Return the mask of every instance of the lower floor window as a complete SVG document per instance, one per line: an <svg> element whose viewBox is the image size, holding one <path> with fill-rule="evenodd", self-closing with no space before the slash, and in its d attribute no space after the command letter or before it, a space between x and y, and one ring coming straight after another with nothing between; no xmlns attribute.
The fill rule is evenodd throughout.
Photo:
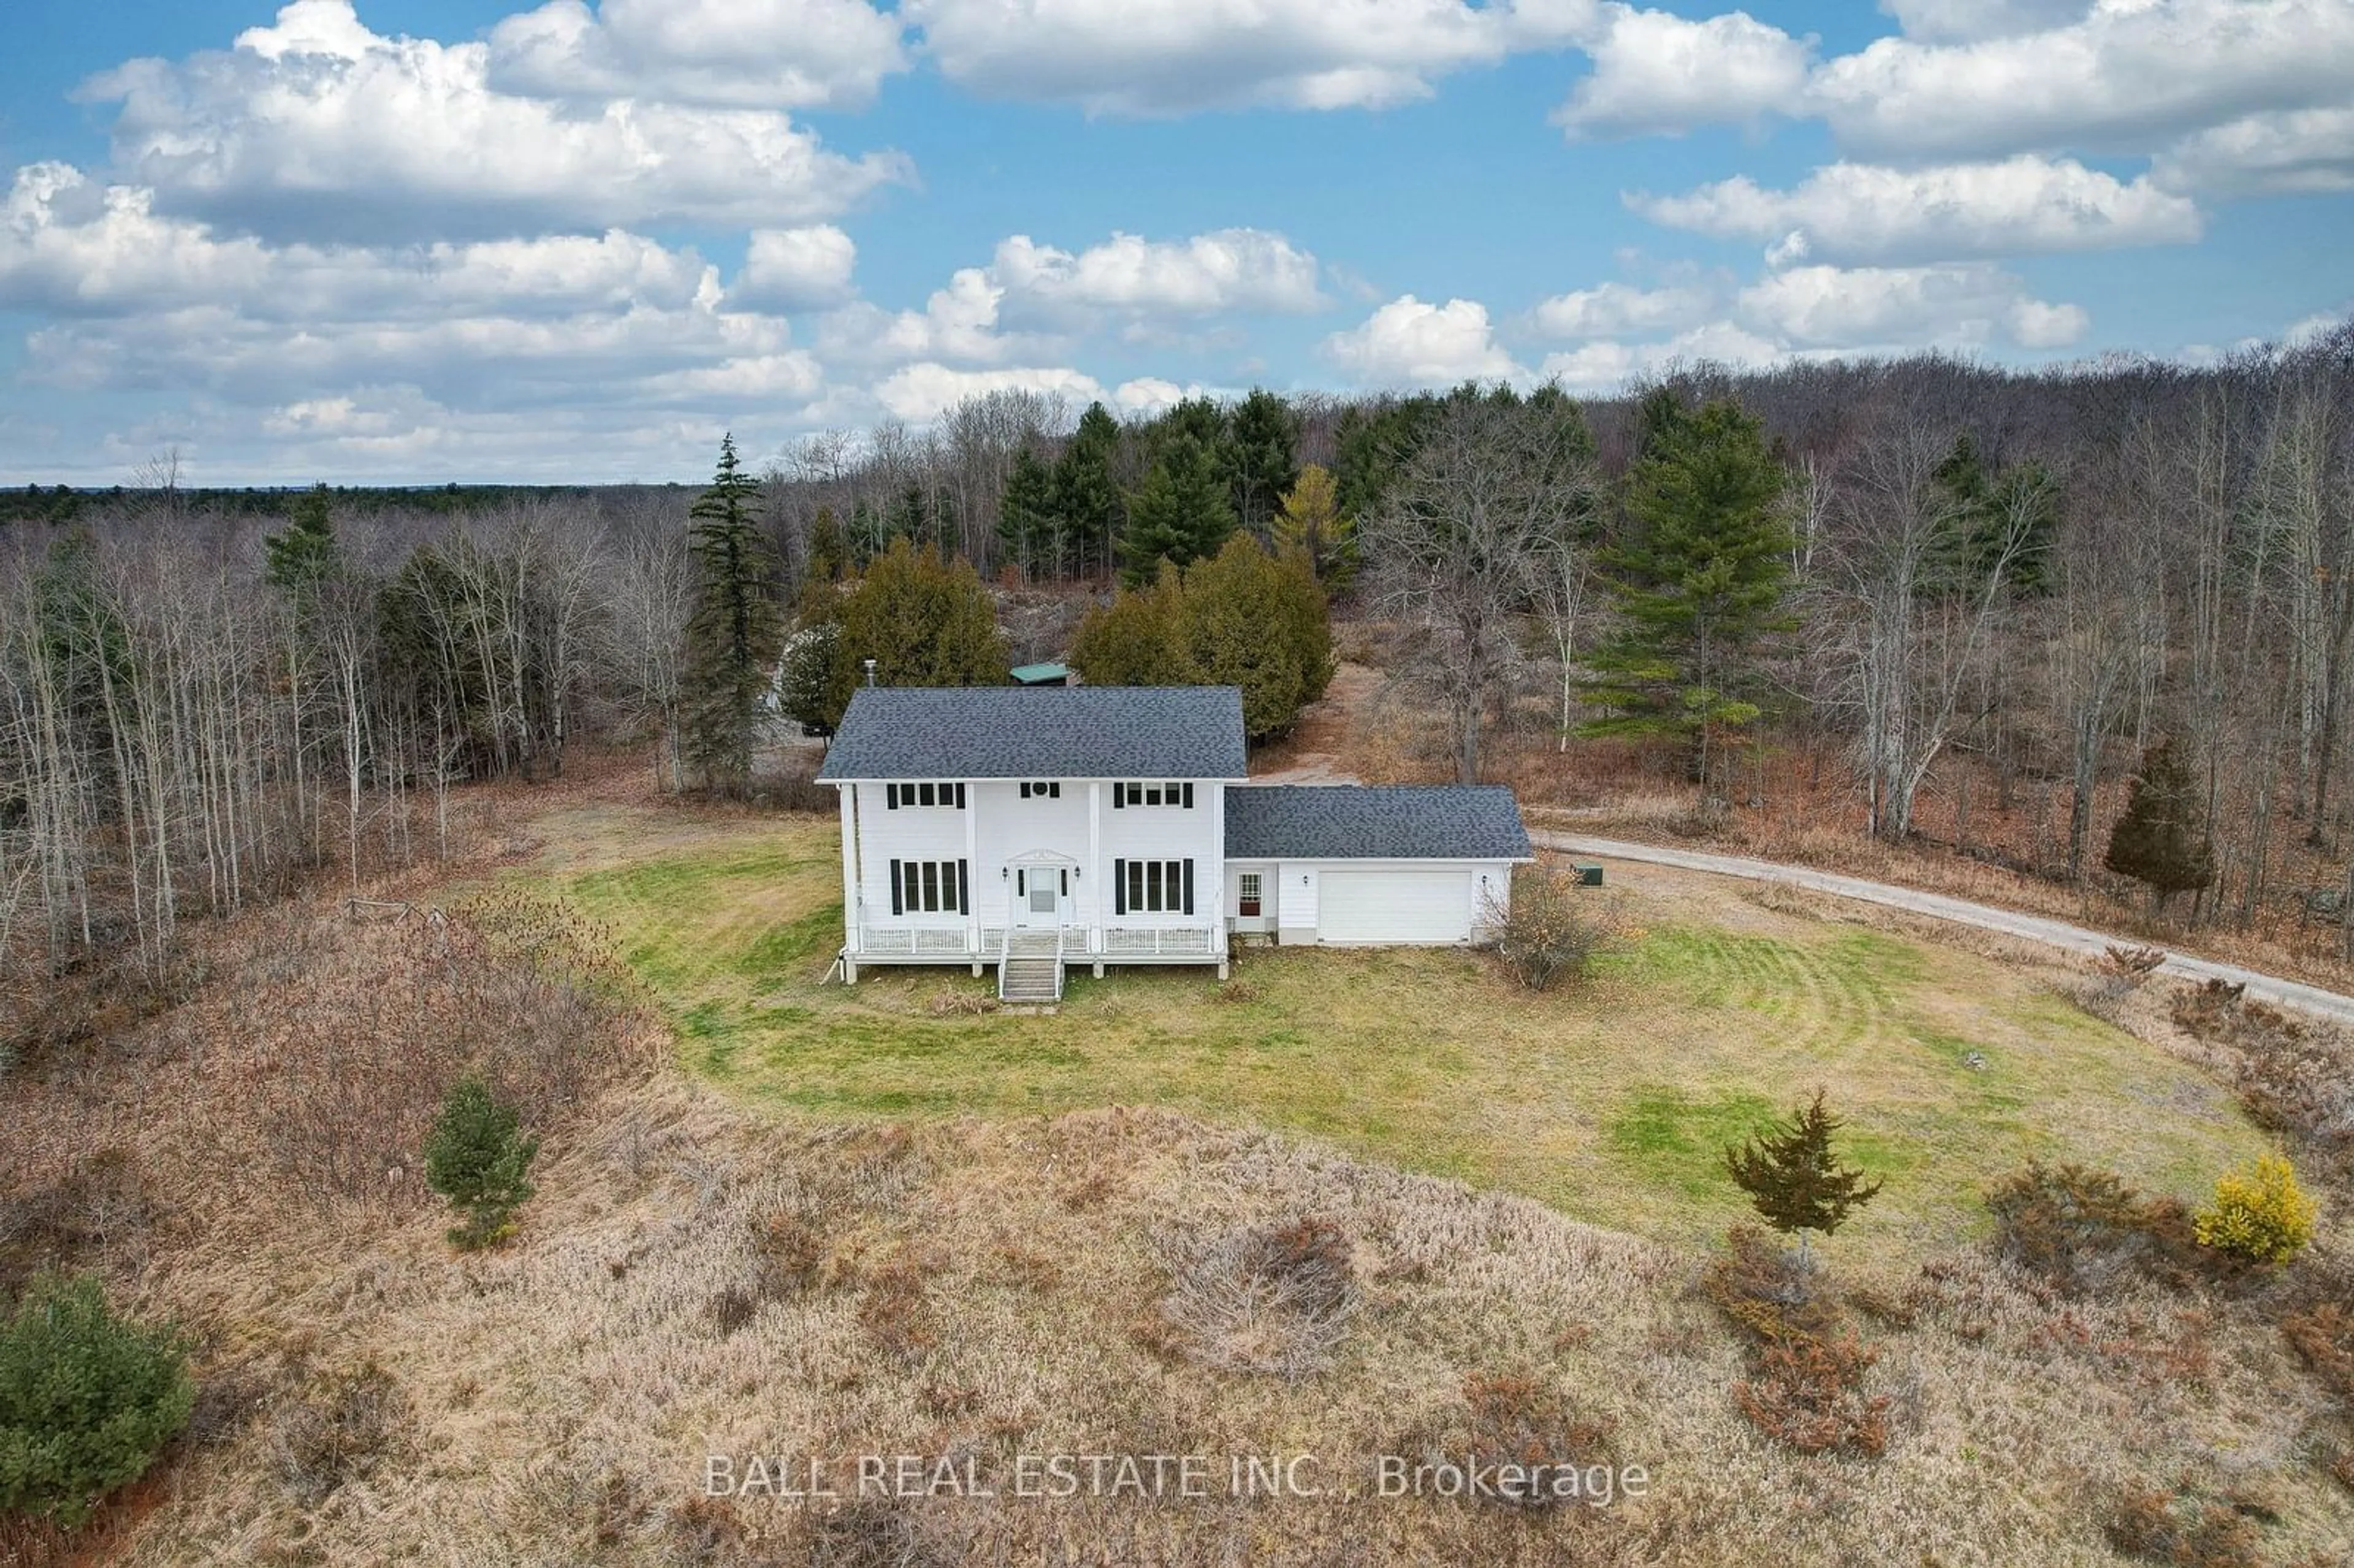
<svg viewBox="0 0 2354 1568"><path fill-rule="evenodd" d="M968 863L962 860L917 861L891 861L892 914L937 913L970 913Z"/></svg>
<svg viewBox="0 0 2354 1568"><path fill-rule="evenodd" d="M1115 886L1120 895L1115 914L1174 912L1193 913L1193 862L1190 860L1129 860L1116 863Z"/></svg>

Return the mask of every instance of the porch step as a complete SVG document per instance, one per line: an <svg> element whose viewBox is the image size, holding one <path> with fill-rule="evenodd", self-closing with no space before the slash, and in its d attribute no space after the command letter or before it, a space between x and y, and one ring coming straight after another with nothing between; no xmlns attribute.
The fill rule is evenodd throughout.
<svg viewBox="0 0 2354 1568"><path fill-rule="evenodd" d="M1060 985L1059 964L1052 958L1010 959L1001 967L999 992L1002 999L1015 1001L1052 1001L1059 999Z"/></svg>
<svg viewBox="0 0 2354 1568"><path fill-rule="evenodd" d="M1060 1001L1063 979L1061 945L1058 931L1015 928L1007 933L999 970L999 997L1010 1002L1053 1002Z"/></svg>

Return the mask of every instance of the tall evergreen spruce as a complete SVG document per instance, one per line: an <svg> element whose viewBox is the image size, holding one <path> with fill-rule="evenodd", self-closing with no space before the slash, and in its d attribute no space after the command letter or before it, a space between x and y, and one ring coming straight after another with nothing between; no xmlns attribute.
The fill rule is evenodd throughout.
<svg viewBox="0 0 2354 1568"><path fill-rule="evenodd" d="M1015 457L1001 497L998 535L1005 557L1033 579L1056 575L1063 552L1061 535L1062 521L1054 472L1031 449L1024 447Z"/></svg>
<svg viewBox="0 0 2354 1568"><path fill-rule="evenodd" d="M1235 515L1215 448L1182 429L1165 439L1161 450L1129 504L1129 524L1122 541L1123 577L1132 588L1155 580L1162 560L1181 567L1215 554L1235 528Z"/></svg>
<svg viewBox="0 0 2354 1568"><path fill-rule="evenodd" d="M2131 780L2126 810L2114 826L2104 861L2109 870L2144 883L2151 889L2155 906L2162 914L2166 902L2178 893L2200 891L2213 883L2215 873L2211 848L2201 816L2200 788L2176 752L2170 737L2165 737L2147 750L2139 774Z"/></svg>
<svg viewBox="0 0 2354 1568"><path fill-rule="evenodd" d="M1808 1260L1807 1233L1819 1232L1827 1238L1841 1226L1852 1211L1868 1203L1882 1189L1882 1182L1840 1162L1830 1142L1843 1122L1826 1108L1824 1094L1819 1089L1810 1104L1799 1109L1789 1123L1773 1126L1743 1145L1725 1150L1724 1161L1729 1175L1749 1196L1759 1215L1776 1231L1798 1235L1802 1264Z"/></svg>
<svg viewBox="0 0 2354 1568"><path fill-rule="evenodd" d="M299 600L303 599L336 569L341 557L330 512L328 489L323 482L295 500L286 529L264 536L265 558L264 577L273 586Z"/></svg>
<svg viewBox="0 0 2354 1568"><path fill-rule="evenodd" d="M771 546L759 526L756 508L758 482L741 468L731 435L724 438L715 481L692 507L689 539L700 578L697 602L686 626L685 692L683 711L684 760L708 789L739 793L748 781L758 726L782 646L784 626L771 590L776 564Z"/></svg>
<svg viewBox="0 0 2354 1568"><path fill-rule="evenodd" d="M1243 528L1265 540L1285 497L1300 477L1297 451L1300 432L1300 419L1281 396L1256 387L1235 408L1229 422L1228 441L1234 505Z"/></svg>
<svg viewBox="0 0 2354 1568"><path fill-rule="evenodd" d="M1119 424L1099 401L1088 406L1057 462L1055 472L1055 499L1066 557L1059 567L1081 577L1108 573L1114 562L1123 510L1122 497L1112 469L1122 440Z"/></svg>
<svg viewBox="0 0 2354 1568"><path fill-rule="evenodd" d="M1645 450L1628 478L1627 537L1605 556L1624 630L1589 661L1596 673L1589 696L1616 714L1585 727L1589 734L1684 734L1691 740L1703 800L1713 787L1718 735L1756 720L1761 710L1749 697L1749 656L1761 638L1789 624L1782 614L1793 542L1781 507L1786 476L1766 445L1759 421L1723 400L1687 415L1657 395L1643 405Z"/></svg>

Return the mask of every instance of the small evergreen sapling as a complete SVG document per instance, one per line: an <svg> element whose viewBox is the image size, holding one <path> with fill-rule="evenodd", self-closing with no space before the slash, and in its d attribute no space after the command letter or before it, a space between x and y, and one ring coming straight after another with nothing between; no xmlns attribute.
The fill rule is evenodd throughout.
<svg viewBox="0 0 2354 1568"><path fill-rule="evenodd" d="M1787 1125L1774 1125L1740 1146L1725 1150L1725 1164L1732 1180L1748 1193L1759 1215L1776 1231L1798 1235L1801 1266L1808 1262L1808 1232L1819 1232L1827 1238L1844 1224L1850 1212L1866 1204L1882 1191L1882 1181L1840 1161L1830 1142L1843 1122L1827 1109L1823 1092L1819 1090L1810 1104L1800 1108Z"/></svg>
<svg viewBox="0 0 2354 1568"><path fill-rule="evenodd" d="M191 1414L195 1393L181 1337L168 1328L149 1327L114 1315L95 1279L44 1276L32 1282L11 1315L0 1319L0 1510L23 1511L72 1528L82 1522L100 1498L141 1476Z"/></svg>
<svg viewBox="0 0 2354 1568"><path fill-rule="evenodd" d="M464 1224L448 1233L452 1244L468 1251L495 1244L511 1232L511 1213L535 1192L526 1177L538 1148L537 1138L522 1135L518 1110L498 1098L480 1074L469 1074L452 1085L428 1139L425 1150L427 1183L465 1215Z"/></svg>

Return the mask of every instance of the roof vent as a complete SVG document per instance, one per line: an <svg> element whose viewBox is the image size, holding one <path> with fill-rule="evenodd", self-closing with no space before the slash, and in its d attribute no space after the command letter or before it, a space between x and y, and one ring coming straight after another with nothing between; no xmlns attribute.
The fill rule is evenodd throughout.
<svg viewBox="0 0 2354 1568"><path fill-rule="evenodd" d="M870 688L876 685L876 659L870 657L863 660L865 675L865 684Z"/></svg>

